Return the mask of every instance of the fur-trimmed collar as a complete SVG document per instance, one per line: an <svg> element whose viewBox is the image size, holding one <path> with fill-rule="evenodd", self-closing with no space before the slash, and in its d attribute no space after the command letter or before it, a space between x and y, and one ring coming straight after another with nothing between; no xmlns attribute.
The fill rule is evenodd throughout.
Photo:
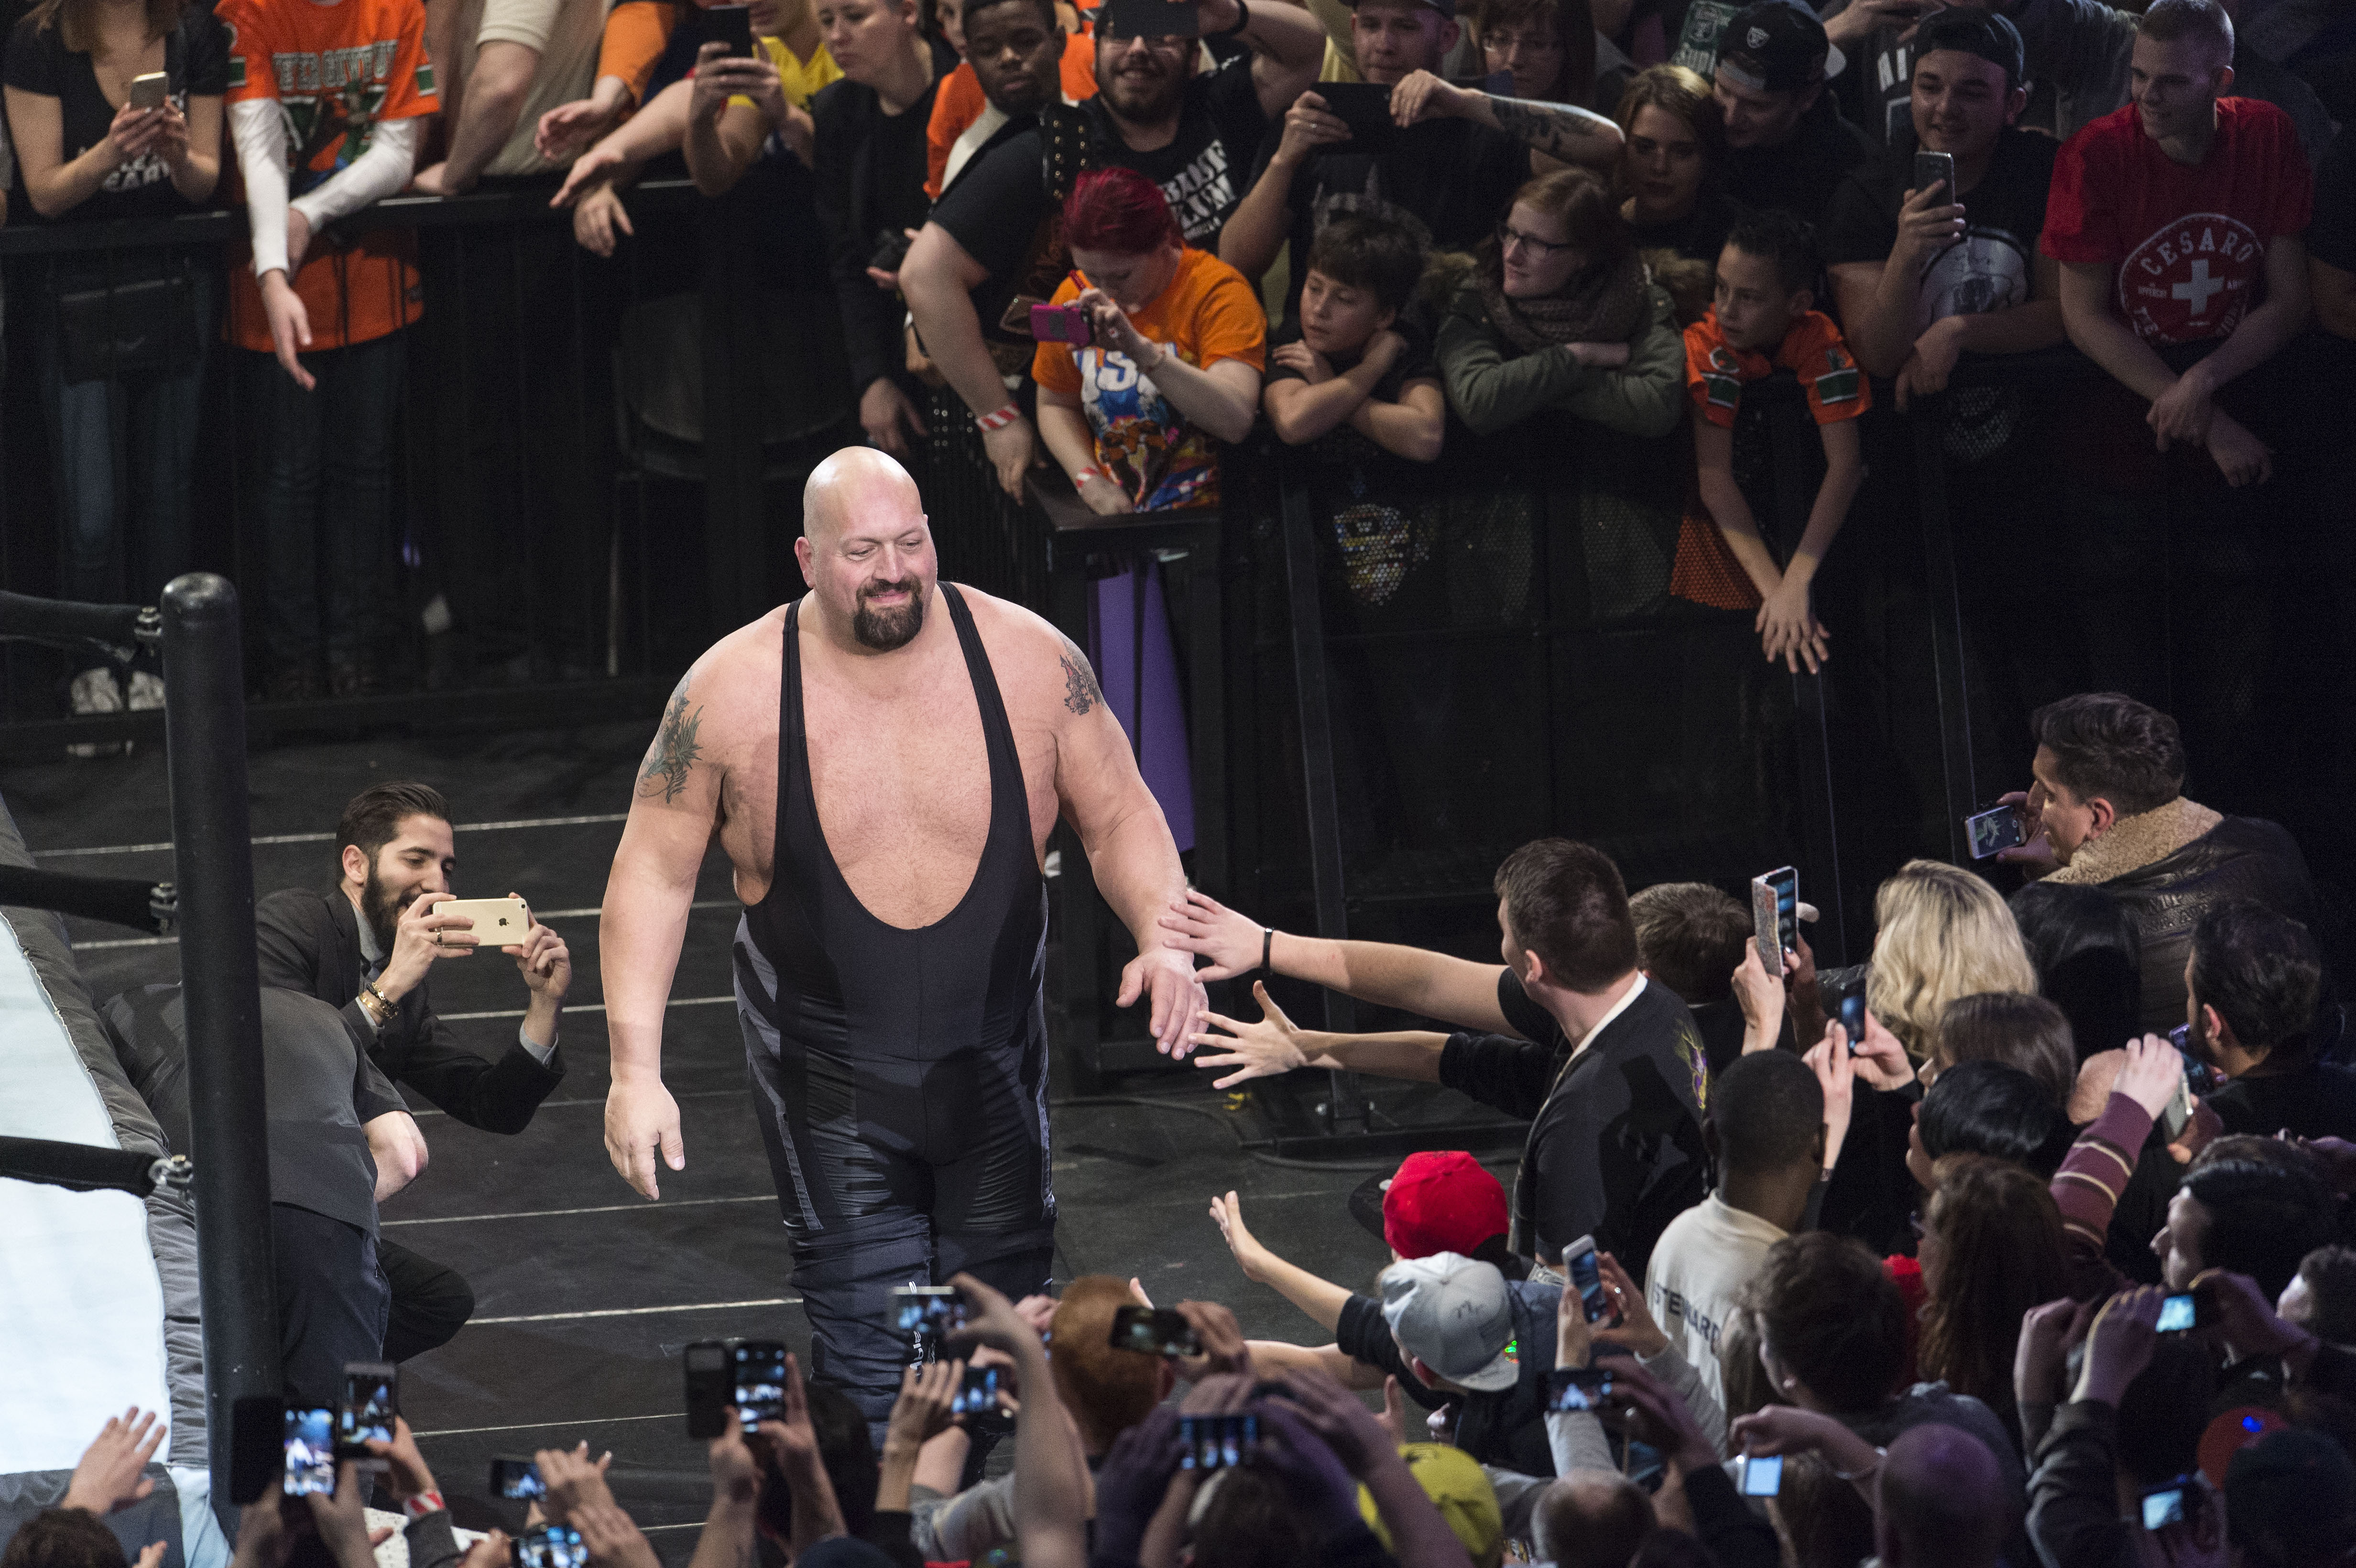
<svg viewBox="0 0 2356 1568"><path fill-rule="evenodd" d="M2150 811L2118 818L2104 836L2082 847L2070 863L2048 874L2044 880L2061 884L2099 884L2121 878L2175 853L2215 828L2224 819L2221 814L2181 796Z"/></svg>

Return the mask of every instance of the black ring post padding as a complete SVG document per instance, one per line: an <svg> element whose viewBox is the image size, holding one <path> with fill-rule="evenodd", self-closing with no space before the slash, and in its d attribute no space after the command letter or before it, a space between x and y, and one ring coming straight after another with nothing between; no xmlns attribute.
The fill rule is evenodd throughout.
<svg viewBox="0 0 2356 1568"><path fill-rule="evenodd" d="M270 1467L250 1458L276 1453L281 1434L237 1430L266 1420L283 1389L272 1237L270 1173L257 958L240 607L234 586L216 574L194 572L175 579L163 592L166 750L177 886L182 893L180 960L187 1040L187 1067L210 1473L217 1512L252 1500L268 1482Z"/></svg>
<svg viewBox="0 0 2356 1568"><path fill-rule="evenodd" d="M153 1190L154 1157L134 1151L41 1139L0 1136L0 1179L51 1185L80 1191L115 1190L144 1198Z"/></svg>
<svg viewBox="0 0 2356 1568"><path fill-rule="evenodd" d="M0 635L47 640L89 640L131 648L137 642L142 606L102 604L41 598L0 591Z"/></svg>
<svg viewBox="0 0 2356 1568"><path fill-rule="evenodd" d="M156 884L151 880L84 877L0 864L0 906L30 908L128 926L153 933L166 929L155 914Z"/></svg>

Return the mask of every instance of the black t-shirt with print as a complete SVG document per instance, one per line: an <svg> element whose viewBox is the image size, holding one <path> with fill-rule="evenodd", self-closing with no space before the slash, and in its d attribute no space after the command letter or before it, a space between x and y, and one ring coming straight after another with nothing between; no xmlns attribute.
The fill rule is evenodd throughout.
<svg viewBox="0 0 2356 1568"><path fill-rule="evenodd" d="M1317 149L1297 170L1288 192L1291 266L1283 314L1289 319L1296 315L1310 248L1318 232L1334 219L1362 212L1399 219L1430 249L1469 251L1488 236L1505 215L1515 192L1530 176L1529 149L1515 138L1471 121L1445 118L1398 131L1389 147L1377 155L1353 150L1348 143ZM1282 140L1281 121L1272 125L1258 152L1248 184L1255 186L1269 167Z"/></svg>
<svg viewBox="0 0 2356 1568"><path fill-rule="evenodd" d="M1927 265L1918 293L1917 331L1945 316L2001 309L2028 303L2033 292L2034 258L2059 145L2050 137L2009 128L2000 133L1987 173L1962 198L1967 228L1965 237L1941 251ZM1820 251L1826 264L1885 261L1898 238L1899 215L1912 180L1913 134L1910 127L1898 144L1879 159L1852 172L1834 197L1820 235Z"/></svg>
<svg viewBox="0 0 2356 1568"><path fill-rule="evenodd" d="M1374 400L1396 403L1408 381L1441 379L1435 357L1435 338L1429 311L1418 299L1398 313L1391 326L1403 339L1407 347L1378 380L1369 397ZM1344 421L1301 448L1323 463L1349 465L1372 472L1388 471L1395 465L1414 469L1429 468L1389 452ZM1307 379L1301 371L1280 362L1274 354L1278 347L1301 340L1299 320L1290 318L1270 332L1264 386L1280 380ZM1327 357L1329 367L1336 376L1347 374L1363 361L1364 351Z"/></svg>
<svg viewBox="0 0 2356 1568"><path fill-rule="evenodd" d="M28 15L13 27L1 76L7 87L59 100L63 160L70 163L106 137L117 112L99 86L90 53L66 49L60 26L41 27ZM169 172L160 156L148 153L110 173L98 190L55 220L80 222L129 218L168 217L194 209L170 183ZM185 116L190 95L218 97L226 91L228 54L221 30L207 11L192 10L164 37L168 97Z"/></svg>

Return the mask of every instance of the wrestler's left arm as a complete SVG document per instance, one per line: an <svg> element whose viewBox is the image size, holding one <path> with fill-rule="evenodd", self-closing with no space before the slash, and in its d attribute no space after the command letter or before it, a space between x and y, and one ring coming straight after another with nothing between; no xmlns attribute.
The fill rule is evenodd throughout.
<svg viewBox="0 0 2356 1568"><path fill-rule="evenodd" d="M1166 945L1159 916L1186 891L1185 875L1162 811L1141 775L1128 738L1108 706L1086 654L1067 639L1057 637L1061 696L1055 714L1056 788L1065 816L1080 837L1098 889L1134 937L1140 955L1123 969L1117 1005L1126 1007L1150 994L1151 1005L1150 1029L1159 1051L1174 1058L1187 1055L1207 1009L1207 995L1195 976L1193 955Z"/></svg>

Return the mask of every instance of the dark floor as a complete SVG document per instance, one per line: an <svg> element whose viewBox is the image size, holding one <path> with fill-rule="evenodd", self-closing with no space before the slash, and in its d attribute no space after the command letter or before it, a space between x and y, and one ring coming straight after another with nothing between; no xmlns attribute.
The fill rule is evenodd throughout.
<svg viewBox="0 0 2356 1568"><path fill-rule="evenodd" d="M574 731L434 740L411 737L275 749L251 762L257 890L333 880L330 833L342 801L374 779L421 776L444 790L458 817L459 891L474 897L519 891L569 942L576 975L561 1039L569 1075L522 1135L498 1137L421 1109L431 1168L383 1208L386 1233L466 1275L477 1296L477 1317L453 1342L406 1365L402 1405L447 1493L480 1498L488 1457L584 1440L615 1454L615 1488L671 1563L684 1563L709 1494L700 1449L684 1436L678 1361L693 1339L762 1335L807 1343L769 1174L747 1098L726 955L734 912L724 860L706 864L666 1029L666 1078L681 1107L688 1168L663 1176L661 1202L642 1202L612 1170L601 1141L607 1047L598 1000L597 908L648 728L635 723ZM1271 1131L1260 1104L1179 1072L1113 1085L1160 1104L1071 1104L1055 1111L1060 1279L1088 1272L1137 1275L1158 1301L1202 1297L1231 1304L1249 1335L1310 1340L1314 1328L1272 1292L1242 1280L1205 1211L1210 1195L1234 1188L1265 1243L1324 1276L1363 1285L1387 1258L1381 1242L1348 1219L1344 1200L1373 1163L1323 1167L1257 1157L1236 1147ZM160 748L121 759L0 768L0 791L46 869L113 875L170 875L168 810ZM524 997L511 966L490 956L444 965L433 979L435 1008L487 1055L510 1040ZM78 955L94 997L178 976L175 945L78 923ZM1398 1106L1419 1122L1455 1112L1425 1091Z"/></svg>

